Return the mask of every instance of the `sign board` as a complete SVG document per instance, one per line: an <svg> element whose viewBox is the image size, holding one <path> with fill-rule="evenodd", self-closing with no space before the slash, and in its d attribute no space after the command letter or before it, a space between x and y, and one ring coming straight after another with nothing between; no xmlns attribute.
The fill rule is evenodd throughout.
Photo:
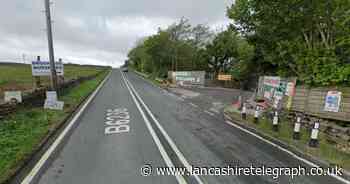
<svg viewBox="0 0 350 184"><path fill-rule="evenodd" d="M232 79L232 75L223 75L219 74L218 76L218 80L223 81L231 81Z"/></svg>
<svg viewBox="0 0 350 184"><path fill-rule="evenodd" d="M51 75L50 66L50 62L48 61L32 61L32 75L35 76L49 76ZM62 62L55 62L55 66L57 75L59 76L63 76L64 74L64 66Z"/></svg>
<svg viewBox="0 0 350 184"><path fill-rule="evenodd" d="M174 82L179 85L204 85L205 76L205 72L203 71L180 71L176 72L173 72L172 75L173 79L175 79L175 81Z"/></svg>
<svg viewBox="0 0 350 184"><path fill-rule="evenodd" d="M45 100L44 109L59 110L63 110L64 104L64 102L62 101L53 101Z"/></svg>
<svg viewBox="0 0 350 184"><path fill-rule="evenodd" d="M5 102L11 102L13 98L14 99L18 102L16 103L21 103L22 101L22 95L21 91L5 91L4 94L4 98Z"/></svg>
<svg viewBox="0 0 350 184"><path fill-rule="evenodd" d="M324 111L335 112L339 112L340 105L341 101L341 94L343 93L336 91L328 91L327 95L325 99L325 104Z"/></svg>
<svg viewBox="0 0 350 184"><path fill-rule="evenodd" d="M280 83L280 77L266 76L264 78L264 85L276 88L279 87Z"/></svg>
<svg viewBox="0 0 350 184"><path fill-rule="evenodd" d="M47 91L46 94L46 100L51 101L57 101L57 92L55 91Z"/></svg>

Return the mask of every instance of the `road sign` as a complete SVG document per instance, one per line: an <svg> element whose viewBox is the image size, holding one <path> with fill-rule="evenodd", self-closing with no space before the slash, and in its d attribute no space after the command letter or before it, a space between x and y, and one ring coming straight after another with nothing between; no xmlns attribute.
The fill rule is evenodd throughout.
<svg viewBox="0 0 350 184"><path fill-rule="evenodd" d="M47 91L46 94L46 100L51 101L57 101L57 92L55 91Z"/></svg>
<svg viewBox="0 0 350 184"><path fill-rule="evenodd" d="M16 103L21 103L22 101L22 95L21 91L5 91L4 94L4 98L5 102L10 102L14 99L18 102Z"/></svg>
<svg viewBox="0 0 350 184"><path fill-rule="evenodd" d="M63 110L64 104L64 102L62 101L53 101L45 100L44 109L59 110Z"/></svg>
<svg viewBox="0 0 350 184"><path fill-rule="evenodd" d="M32 61L32 75L35 76L51 76L50 63L49 61ZM55 62L55 66L57 75L62 76L64 75L64 66L62 62Z"/></svg>
<svg viewBox="0 0 350 184"><path fill-rule="evenodd" d="M231 81L232 79L232 75L223 75L219 74L218 76L218 80L223 81Z"/></svg>

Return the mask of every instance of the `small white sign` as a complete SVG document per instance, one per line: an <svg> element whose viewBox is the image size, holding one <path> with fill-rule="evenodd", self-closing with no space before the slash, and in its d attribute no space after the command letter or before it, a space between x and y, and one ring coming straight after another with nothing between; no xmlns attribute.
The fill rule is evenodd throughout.
<svg viewBox="0 0 350 184"><path fill-rule="evenodd" d="M325 111L334 112L339 112L341 102L341 98L342 92L334 91L328 91L327 95L325 99L325 105L324 109Z"/></svg>
<svg viewBox="0 0 350 184"><path fill-rule="evenodd" d="M294 130L294 132L300 132L301 124L299 123L295 123Z"/></svg>
<svg viewBox="0 0 350 184"><path fill-rule="evenodd" d="M5 102L11 102L12 99L18 100L16 101L19 103L23 102L22 101L22 95L21 91L5 91L4 94L5 99L4 97Z"/></svg>
<svg viewBox="0 0 350 184"><path fill-rule="evenodd" d="M46 100L51 101L57 101L58 97L57 99L57 92L55 91L46 91Z"/></svg>
<svg viewBox="0 0 350 184"><path fill-rule="evenodd" d="M64 102L62 101L53 101L45 100L44 108L46 109L57 110L63 110L64 104Z"/></svg>

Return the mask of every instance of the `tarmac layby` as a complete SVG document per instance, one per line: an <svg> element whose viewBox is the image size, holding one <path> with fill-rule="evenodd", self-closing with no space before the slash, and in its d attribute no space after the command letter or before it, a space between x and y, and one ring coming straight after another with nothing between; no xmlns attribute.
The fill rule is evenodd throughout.
<svg viewBox="0 0 350 184"><path fill-rule="evenodd" d="M115 68L106 80L75 116L28 172L14 183L30 184L34 183L47 184L106 184L169 183L204 183L217 184L221 183L240 184L288 183L303 184L339 184L349 182L336 176L322 173L307 162L297 158L287 152L283 151L251 134L227 123L221 113L208 113L201 104L196 104L153 85L133 72L124 73Z"/></svg>

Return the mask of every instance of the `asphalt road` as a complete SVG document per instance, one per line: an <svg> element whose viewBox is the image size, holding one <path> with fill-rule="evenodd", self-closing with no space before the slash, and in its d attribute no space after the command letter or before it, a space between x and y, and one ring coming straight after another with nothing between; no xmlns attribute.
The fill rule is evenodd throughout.
<svg viewBox="0 0 350 184"><path fill-rule="evenodd" d="M170 183L214 183L253 184L276 183L331 184L342 183L332 177L326 176L297 176L293 178L286 176L281 176L277 179L267 176L160 176L155 174L155 168L171 166L184 167L191 165L199 167L224 167L228 165L250 166L285 167L309 166L286 153L226 123L219 108L211 113L209 106L194 100L183 98L153 85L132 72L123 74L118 70L114 70L109 78L96 96L78 119L72 133L64 139L63 143L50 157L34 176L30 183L51 184L94 184L101 183L105 184ZM151 176L142 176L140 172L141 167L146 164L152 166L153 170Z"/></svg>

